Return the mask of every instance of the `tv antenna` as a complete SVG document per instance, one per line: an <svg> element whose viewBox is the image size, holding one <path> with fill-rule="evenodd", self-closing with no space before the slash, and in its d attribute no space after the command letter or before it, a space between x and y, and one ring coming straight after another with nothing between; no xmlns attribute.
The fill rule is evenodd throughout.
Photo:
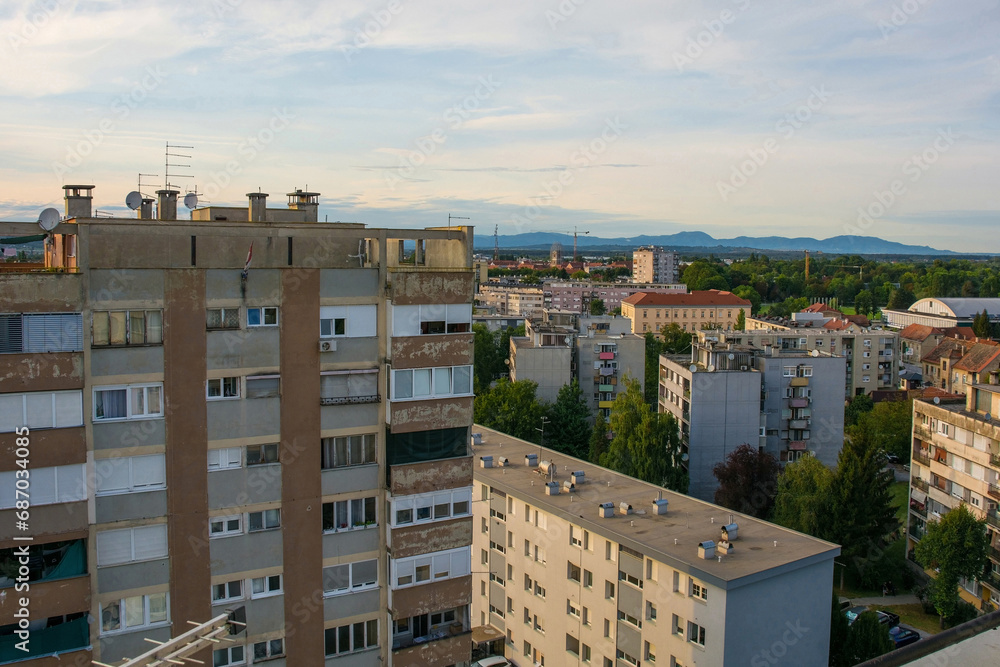
<svg viewBox="0 0 1000 667"><path fill-rule="evenodd" d="M193 146L173 145L166 141L165 156L165 172L164 189L169 190L171 186L169 169L170 167L187 168L191 168L190 164L169 163L170 157L190 159L193 156L184 154L170 153L171 149L193 149ZM193 175L187 174L179 174L175 173L173 178L193 178Z"/></svg>
<svg viewBox="0 0 1000 667"><path fill-rule="evenodd" d="M141 196L147 196L142 194L142 177L149 177L158 178L158 175L150 174L138 173L138 179L137 190Z"/></svg>
<svg viewBox="0 0 1000 667"><path fill-rule="evenodd" d="M449 213L448 216L448 224L449 230L451 227L451 222L453 219L456 220L467 220L471 219L468 217L458 216L454 216Z"/></svg>

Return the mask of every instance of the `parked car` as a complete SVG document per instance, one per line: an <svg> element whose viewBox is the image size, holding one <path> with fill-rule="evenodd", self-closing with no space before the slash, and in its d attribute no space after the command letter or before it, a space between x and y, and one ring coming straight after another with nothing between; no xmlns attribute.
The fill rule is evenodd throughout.
<svg viewBox="0 0 1000 667"><path fill-rule="evenodd" d="M896 648L900 648L916 642L920 639L919 633L913 630L902 628L897 626L890 630L890 637L894 642Z"/></svg>
<svg viewBox="0 0 1000 667"><path fill-rule="evenodd" d="M891 453L887 453L886 456L887 462L891 464L900 464L901 460L899 456Z"/></svg>
<svg viewBox="0 0 1000 667"><path fill-rule="evenodd" d="M898 626L900 621L899 616L891 612L875 611L880 623L890 628ZM854 622L859 615L864 612L870 610L863 606L855 606L844 612L850 626Z"/></svg>
<svg viewBox="0 0 1000 667"><path fill-rule="evenodd" d="M472 665L472 667L513 667L513 664L506 658L498 656L494 656L481 659Z"/></svg>

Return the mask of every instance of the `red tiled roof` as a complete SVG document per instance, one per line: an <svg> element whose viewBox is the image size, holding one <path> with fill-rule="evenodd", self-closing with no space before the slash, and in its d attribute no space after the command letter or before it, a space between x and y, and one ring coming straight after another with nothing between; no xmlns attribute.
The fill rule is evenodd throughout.
<svg viewBox="0 0 1000 667"><path fill-rule="evenodd" d="M647 307L652 306L737 306L746 307L751 306L751 301L740 298L728 291L707 290L705 291L695 291L686 294L668 293L637 292L622 300L622 302L635 306Z"/></svg>
<svg viewBox="0 0 1000 667"><path fill-rule="evenodd" d="M949 337L967 340L975 340L977 337L971 327L951 327L943 329L943 332Z"/></svg>
<svg viewBox="0 0 1000 667"><path fill-rule="evenodd" d="M832 331L843 331L851 328L854 323L848 320L832 319L823 324L823 328Z"/></svg>
<svg viewBox="0 0 1000 667"><path fill-rule="evenodd" d="M936 397L943 399L964 399L964 395L950 393L938 387L927 387L917 390L910 390L915 393L917 398L926 399L932 399Z"/></svg>
<svg viewBox="0 0 1000 667"><path fill-rule="evenodd" d="M942 357L963 356L968 348L972 346L967 342L962 340L951 338L944 338L940 343L921 359L921 362L935 364L939 362Z"/></svg>
<svg viewBox="0 0 1000 667"><path fill-rule="evenodd" d="M932 335L938 335L945 334L946 330L921 324L913 323L902 329L899 334L900 338L922 342Z"/></svg>
<svg viewBox="0 0 1000 667"><path fill-rule="evenodd" d="M1000 345L991 341L989 342L978 342L952 367L958 370L964 370L972 372L980 372L983 370L1000 355Z"/></svg>
<svg viewBox="0 0 1000 667"><path fill-rule="evenodd" d="M871 322L866 316L862 315L844 315L843 318L863 328L871 327Z"/></svg>

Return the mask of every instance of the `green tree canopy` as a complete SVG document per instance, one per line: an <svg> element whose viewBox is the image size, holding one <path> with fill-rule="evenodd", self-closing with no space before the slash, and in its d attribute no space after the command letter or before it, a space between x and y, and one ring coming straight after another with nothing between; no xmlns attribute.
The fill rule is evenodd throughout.
<svg viewBox="0 0 1000 667"><path fill-rule="evenodd" d="M589 280L589 274L585 271L579 270L570 275L571 279L579 281L585 280Z"/></svg>
<svg viewBox="0 0 1000 667"><path fill-rule="evenodd" d="M686 284L689 291L714 289L729 290L729 283L721 274L718 266L710 263L702 258L688 265L682 276L682 282Z"/></svg>
<svg viewBox="0 0 1000 667"><path fill-rule="evenodd" d="M745 330L746 326L746 316L745 309L740 308L734 328L735 330L740 331Z"/></svg>
<svg viewBox="0 0 1000 667"><path fill-rule="evenodd" d="M762 298L759 292L751 285L739 285L732 290L733 294L739 297L751 301L751 307L750 314L753 315L758 313L762 302Z"/></svg>
<svg viewBox="0 0 1000 667"><path fill-rule="evenodd" d="M736 511L763 519L769 518L774 505L779 467L777 460L772 455L744 443L728 454L724 462L717 463L712 470L719 484L714 496L715 503Z"/></svg>
<svg viewBox="0 0 1000 667"><path fill-rule="evenodd" d="M902 287L899 289L894 289L890 294L886 308L898 310L905 310L917 300L912 291Z"/></svg>
<svg viewBox="0 0 1000 667"><path fill-rule="evenodd" d="M849 427L857 424L861 414L872 411L874 407L874 403L870 396L866 394L861 394L851 398L848 404L845 408L845 426Z"/></svg>
<svg viewBox="0 0 1000 667"><path fill-rule="evenodd" d="M797 461L787 464L779 477L773 517L774 522L787 528L818 537L823 534L829 499L829 492L835 474L814 456L805 456Z"/></svg>
<svg viewBox="0 0 1000 667"><path fill-rule="evenodd" d="M662 354L684 354L690 352L692 341L694 334L683 330L677 323L672 323L661 328L662 344Z"/></svg>
<svg viewBox="0 0 1000 667"><path fill-rule="evenodd" d="M976 314L973 319L972 326L973 331L978 338L990 338L992 334L992 326L990 322L989 315L985 308L981 313Z"/></svg>
<svg viewBox="0 0 1000 667"><path fill-rule="evenodd" d="M884 401L874 404L873 410L859 414L855 425L848 428L848 433L853 437L861 437L861 432L867 432L877 447L886 452L897 455L904 461L909 461L912 444L911 430L912 426L912 400L905 401Z"/></svg>
<svg viewBox="0 0 1000 667"><path fill-rule="evenodd" d="M869 290L865 289L857 293L855 300L855 310L857 314L867 316L873 314L875 307L875 300L873 294Z"/></svg>
<svg viewBox="0 0 1000 667"><path fill-rule="evenodd" d="M545 430L552 435L547 438L547 446L578 458L587 458L591 432L589 421L591 414L577 380L573 379L571 383L560 388L556 401L546 410L549 422Z"/></svg>
<svg viewBox="0 0 1000 667"><path fill-rule="evenodd" d="M829 667L851 667L847 662L845 653L846 643L849 632L849 622L840 607L840 601L835 591L832 595L831 628L830 634Z"/></svg>
<svg viewBox="0 0 1000 667"><path fill-rule="evenodd" d="M932 584L930 598L942 620L953 615L957 609L959 600L958 587L959 578L978 578L982 575L988 561L989 540L985 520L977 520L964 503L948 511L938 522L928 522L925 536L916 544L915 555L917 561L926 568L938 568L938 575Z"/></svg>
<svg viewBox="0 0 1000 667"><path fill-rule="evenodd" d="M601 458L601 465L627 475L683 493L688 489L688 477L682 466L680 435L676 419L668 413L658 413L645 401L638 380L625 376L626 391L618 394L611 410L609 426L613 435L607 450Z"/></svg>
<svg viewBox="0 0 1000 667"><path fill-rule="evenodd" d="M507 378L501 378L490 388L474 398L474 419L476 423L524 440L538 443L540 434L536 429L540 427L546 408L536 399L537 383L527 380L512 382Z"/></svg>
<svg viewBox="0 0 1000 667"><path fill-rule="evenodd" d="M850 626L847 636L844 653L847 660L846 665L856 665L884 654L894 649L894 644L889 635L887 626L879 622L879 618L874 611L865 611L858 616Z"/></svg>
<svg viewBox="0 0 1000 667"><path fill-rule="evenodd" d="M609 442L608 437L609 430L607 421L604 416L602 411L598 411L595 422L589 441L589 451L587 459L594 464L600 464L603 456L607 450Z"/></svg>
<svg viewBox="0 0 1000 667"><path fill-rule="evenodd" d="M606 314L606 306L603 300L599 298L595 298L590 301L589 306L589 311L591 315L598 316Z"/></svg>

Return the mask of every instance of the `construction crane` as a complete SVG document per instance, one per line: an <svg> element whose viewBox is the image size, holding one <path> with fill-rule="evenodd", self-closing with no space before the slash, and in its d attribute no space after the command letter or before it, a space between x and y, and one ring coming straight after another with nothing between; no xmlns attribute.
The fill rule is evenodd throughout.
<svg viewBox="0 0 1000 667"><path fill-rule="evenodd" d="M578 241L578 235L581 234L587 235L591 232L585 231L580 232L576 226L574 226L573 239L573 254L572 259L574 262L577 255ZM561 230L537 230L537 233L545 233L568 234L568 232Z"/></svg>
<svg viewBox="0 0 1000 667"><path fill-rule="evenodd" d="M574 226L574 242L573 257L573 261L575 261L577 256L577 240L578 230L576 226ZM583 231L582 234L587 235L591 232L588 231Z"/></svg>
<svg viewBox="0 0 1000 667"><path fill-rule="evenodd" d="M859 281L861 281L863 286L864 281L863 280L863 266L855 265L829 265L830 267L837 268L857 268L859 271Z"/></svg>
<svg viewBox="0 0 1000 667"><path fill-rule="evenodd" d="M805 270L804 275L805 281L808 281L810 273L810 259L809 250L804 250L805 258ZM814 251L818 254L822 254L822 251Z"/></svg>
<svg viewBox="0 0 1000 667"><path fill-rule="evenodd" d="M498 225L495 225L494 236L494 245L493 260L494 262L498 261L499 257L498 229Z"/></svg>

